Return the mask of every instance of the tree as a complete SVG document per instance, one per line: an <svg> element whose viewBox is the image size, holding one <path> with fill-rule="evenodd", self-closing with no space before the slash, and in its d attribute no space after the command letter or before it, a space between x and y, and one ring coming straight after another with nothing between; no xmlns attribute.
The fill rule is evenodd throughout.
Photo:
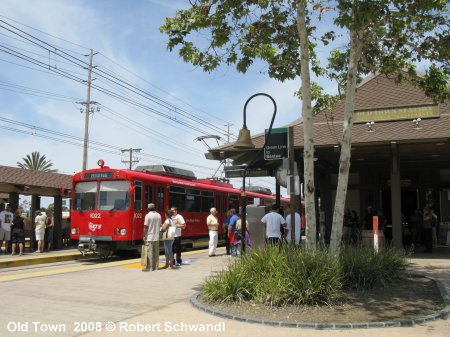
<svg viewBox="0 0 450 337"><path fill-rule="evenodd" d="M446 15L446 0L389 1L385 0L338 0L334 1L280 0L192 0L190 9L178 11L174 18L168 18L160 29L170 37L167 46L170 51L179 46L179 54L184 60L209 72L217 68L220 64L235 65L238 71L245 73L256 58L268 63L267 75L280 81L301 77L302 114L304 122L305 209L307 220L307 244L309 249L315 249L315 223L313 158L314 152L312 128L312 101L316 99L317 107L324 107L331 100L318 97L323 91L310 83L309 68L318 76L326 75L337 82L345 101L345 115L340 157L338 185L333 220L330 251L334 256L338 252L342 234L343 217L350 164L354 101L356 86L361 75L376 71L386 74L395 74L400 81L404 76L403 69L407 69L408 77L424 88L427 93L438 100L446 97L449 69L449 24ZM348 38L344 39L345 51L331 49L328 68L321 68L315 51L318 46L323 47L334 41L338 34L343 34L348 30ZM430 71L423 77L418 76L413 63L427 61L431 63ZM188 38L196 33L200 36L208 36L207 41L199 41L197 46ZM329 30L318 33L324 26L316 27L325 16Z"/></svg>
<svg viewBox="0 0 450 337"><path fill-rule="evenodd" d="M361 73L378 72L389 75L394 74L400 82L405 76L424 89L426 94L438 101L447 98L448 93L447 86L449 75L449 53L450 47L449 22L446 16L446 1L390 1L384 0L370 1L342 0L337 2L337 17L334 22L349 31L350 41L347 51L341 55L349 55L348 61L339 64L331 62L330 67L333 75L346 73L346 81L344 123L339 164L339 173L330 244L330 253L334 255L338 254L341 241L344 212L350 166L354 102L358 77ZM425 60L431 63L429 70L425 76L419 76L414 64Z"/></svg>
<svg viewBox="0 0 450 337"><path fill-rule="evenodd" d="M309 66L311 61L313 71L317 74L322 71L317 62L314 51L310 46L307 20L306 1L291 1L277 0L273 1L263 0L259 1L253 0L236 1L232 0L199 0L191 2L190 9L178 11L175 18L166 18L165 24L159 29L169 36L168 49L172 50L180 44L179 54L184 60L209 72L215 69L222 63L235 66L239 72L245 73L256 58L268 63L267 73L271 77L282 81L302 76L301 94L304 102L302 109L305 133L304 170L306 227L307 245L308 249L315 249L316 233L314 167L314 152L312 128L312 111ZM200 31L210 37L202 51L188 40L189 35ZM299 50L300 42L303 48Z"/></svg>
<svg viewBox="0 0 450 337"><path fill-rule="evenodd" d="M39 152L35 151L30 154L26 155L26 157L22 158L22 162L17 162L18 167L26 169L28 169L47 172L55 172L58 170L52 170L51 168L54 164L50 161L52 160L47 160L45 155L41 156Z"/></svg>

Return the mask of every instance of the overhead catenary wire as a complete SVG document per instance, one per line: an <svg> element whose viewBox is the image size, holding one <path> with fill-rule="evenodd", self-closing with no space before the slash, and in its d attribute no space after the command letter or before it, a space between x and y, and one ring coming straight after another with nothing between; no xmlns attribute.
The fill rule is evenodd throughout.
<svg viewBox="0 0 450 337"><path fill-rule="evenodd" d="M160 91L174 99L204 114L221 122L228 123L228 122L201 109L192 105L184 100L172 95L172 94L156 85L148 81L147 80L131 71L117 62L108 57L103 53L99 51L99 55L103 57L117 66L144 82ZM114 74L115 73L107 68L105 68L109 71Z"/></svg>
<svg viewBox="0 0 450 337"><path fill-rule="evenodd" d="M106 106L101 105L102 109L109 111L109 112L121 119L117 120L108 115L104 114L99 111L97 113L103 116L109 120L112 120L124 127L123 121L135 126L141 130L127 126L125 126L134 131L143 132L149 137L157 139L158 142L166 144L166 145L194 153L197 155L203 155L203 152L193 147L189 146L184 143L178 142L170 137L168 137L162 133L152 129L143 126L142 123L133 119L129 118ZM62 101L71 102L82 101L78 98L56 93L19 85L8 82L0 81L0 90L7 90L11 91L39 97L49 98Z"/></svg>
<svg viewBox="0 0 450 337"><path fill-rule="evenodd" d="M183 114L186 109L178 108L173 104L159 98L156 99L156 103L147 97L155 96L135 86L122 78L109 69L99 64L95 72L99 82L101 81L103 84L110 83L110 85L116 86L114 90L110 90L99 84L95 84L97 90L103 94L123 102L127 97L128 101L122 103L133 105L137 108L150 112L153 114L162 113L161 117L177 122L180 120L185 123L183 126L204 134L211 134L202 128L210 125L211 123L202 119L198 120L197 116L188 115L192 113ZM77 82L84 85L86 81L80 77L84 74L75 74L72 70L53 66L54 61L58 56L58 64L72 64L75 69L78 67L85 69L87 66L87 61L69 54L60 47L49 44L41 39L35 40L39 43L34 42L30 42L35 37L23 31L24 34L17 35L24 39L23 35L27 34L24 42L46 50L50 54L54 55L54 59L50 57L46 58L41 54L35 53L31 51L16 49L11 50L5 49L10 53L6 53L35 65L41 69L29 67L6 60L2 61L18 65L22 67L31 69L56 76L60 76ZM36 55L41 58L49 61L43 62L24 53ZM117 93L118 89L141 98L130 98L129 94ZM154 107L149 106L148 102L152 102L152 104L158 104L161 108L158 109ZM177 116L176 118L167 114L160 109L164 109ZM195 123L200 126L195 129L191 127L191 123ZM148 99L147 104L142 104L142 98ZM131 88L135 87L134 91L126 88ZM149 82L146 83L156 87ZM146 81L138 76L137 77L144 81ZM207 125L202 124L203 120ZM123 117L118 116L120 120ZM190 122L184 122L185 119ZM121 68L125 69L122 65ZM80 53L78 55L84 55ZM8 90L12 88L6 88Z"/></svg>
<svg viewBox="0 0 450 337"><path fill-rule="evenodd" d="M36 131L40 131L45 133L62 137L74 140L81 141L85 138L72 135L58 131L52 130L35 125L17 121L0 116L0 121L11 124L19 126ZM213 171L215 170L205 166L188 163L182 161L174 160L173 159L141 152L140 155L145 157L157 159L180 164L191 167L195 167L209 170ZM120 152L124 147L117 146L96 141L92 140L89 142L94 145L113 150ZM34 135L37 133L33 133Z"/></svg>
<svg viewBox="0 0 450 337"><path fill-rule="evenodd" d="M228 122L206 112L171 94L165 90L148 81L142 77L136 74L112 59L103 53L99 51L99 55L100 55L112 63L146 83L175 99L203 113L204 114L223 122ZM88 51L90 48L73 42L63 38L50 34L46 32L30 26L8 17L0 15L3 18L30 29L34 30L51 37L65 42L84 49ZM75 53L81 56L85 54L79 52L58 46L57 49L70 51L71 53ZM18 40L20 40L13 37L10 37ZM27 42L31 45L32 43ZM110 72L114 74L111 70Z"/></svg>
<svg viewBox="0 0 450 337"><path fill-rule="evenodd" d="M129 90L168 109L172 109L173 112L179 114L192 121L196 122L204 127L212 128L221 133L226 135L226 131L216 127L211 123L209 123L191 114L180 108L176 107L172 104L161 99L125 81L119 79L113 75L100 70L95 70L94 68L93 73L117 84L121 86L125 89ZM6 27L0 24L0 28L5 29L44 49L50 53L54 53L60 57L81 67L86 68L87 66L87 62L71 55L60 49L32 35L25 32L18 28L11 25L3 20L0 21L12 28ZM206 135L210 132L201 131ZM50 70L51 65L48 65ZM196 128L197 132L200 129ZM17 30L18 32L14 31L13 29ZM37 41L33 41L34 38Z"/></svg>

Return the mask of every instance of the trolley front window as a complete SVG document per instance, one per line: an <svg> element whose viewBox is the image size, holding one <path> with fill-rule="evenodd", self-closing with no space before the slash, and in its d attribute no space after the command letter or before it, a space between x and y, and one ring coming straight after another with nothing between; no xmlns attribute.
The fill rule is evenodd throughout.
<svg viewBox="0 0 450 337"><path fill-rule="evenodd" d="M73 203L73 208L80 211L89 210L93 210L95 207L95 201L97 186L97 181L91 181L89 182L80 182L75 185L75 197Z"/></svg>
<svg viewBox="0 0 450 337"><path fill-rule="evenodd" d="M101 181L99 189L99 210L128 210L130 202L130 197L129 193L130 181L121 180L119 181Z"/></svg>

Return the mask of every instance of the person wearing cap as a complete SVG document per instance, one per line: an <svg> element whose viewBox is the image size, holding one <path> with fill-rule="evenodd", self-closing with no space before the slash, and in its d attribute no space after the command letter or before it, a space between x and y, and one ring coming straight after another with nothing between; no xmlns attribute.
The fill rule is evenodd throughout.
<svg viewBox="0 0 450 337"><path fill-rule="evenodd" d="M5 254L9 253L8 252L9 243L11 239L11 225L13 218L13 214L11 211L11 206L7 205L5 210L3 210L0 214L0 250L4 241L5 243Z"/></svg>
<svg viewBox="0 0 450 337"><path fill-rule="evenodd" d="M159 260L159 239L161 223L161 218L160 214L156 212L155 204L149 203L147 208L149 212L146 215L144 221L144 236L143 240L147 243L148 260L147 267L142 271L154 271L158 270Z"/></svg>
<svg viewBox="0 0 450 337"><path fill-rule="evenodd" d="M35 215L35 231L36 241L38 242L38 246L36 251L34 252L37 253L42 253L44 249L44 243L46 223L47 218L45 214L43 214L40 210L36 210Z"/></svg>

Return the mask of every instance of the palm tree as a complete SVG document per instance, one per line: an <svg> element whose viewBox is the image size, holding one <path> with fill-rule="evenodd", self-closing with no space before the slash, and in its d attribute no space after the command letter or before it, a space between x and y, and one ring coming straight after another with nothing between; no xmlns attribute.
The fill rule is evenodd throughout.
<svg viewBox="0 0 450 337"><path fill-rule="evenodd" d="M53 170L50 168L54 165L53 164L50 160L46 160L46 156L44 155L41 156L39 152L36 151L31 153L31 155L26 155L26 157L22 158L23 162L17 162L18 167L22 168L47 172L55 172L58 170Z"/></svg>

